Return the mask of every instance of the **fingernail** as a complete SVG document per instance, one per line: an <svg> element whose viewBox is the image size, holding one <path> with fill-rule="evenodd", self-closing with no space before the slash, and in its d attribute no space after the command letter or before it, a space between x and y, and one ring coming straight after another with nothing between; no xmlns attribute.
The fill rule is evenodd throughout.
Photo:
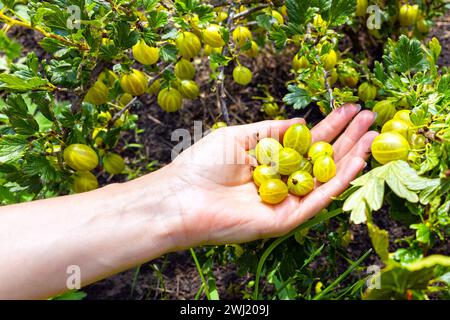
<svg viewBox="0 0 450 320"><path fill-rule="evenodd" d="M364 170L368 165L368 163L366 161L363 168Z"/></svg>
<svg viewBox="0 0 450 320"><path fill-rule="evenodd" d="M358 112L360 112L362 108L363 107L359 104L355 104L357 111Z"/></svg>
<svg viewBox="0 0 450 320"><path fill-rule="evenodd" d="M375 121L377 119L378 115L378 113L377 112L373 112L374 116L373 121Z"/></svg>

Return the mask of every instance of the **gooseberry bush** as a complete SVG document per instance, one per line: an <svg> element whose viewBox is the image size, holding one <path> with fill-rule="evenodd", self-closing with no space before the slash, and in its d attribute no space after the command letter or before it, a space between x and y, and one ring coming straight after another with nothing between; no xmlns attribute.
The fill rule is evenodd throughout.
<svg viewBox="0 0 450 320"><path fill-rule="evenodd" d="M114 179L131 179L153 169L153 159L140 159L139 144L124 141L124 133L138 136L145 129L138 126L139 113L135 111L144 104L157 105L166 113L183 114L187 104L200 108L201 104L216 108L220 114L215 123L205 123L213 130L240 122L227 108L238 97L259 104L259 119L284 119L291 116L322 117L350 101L378 113L374 128L381 132L372 145L372 158L361 176L325 210L284 237L268 241L191 250L203 282L197 296L219 299L212 271L213 263L232 263L254 278L239 290L241 297L259 299L407 299L450 298L450 260L448 246L450 230L450 74L447 61L439 61L443 48L438 39L427 36L434 28L434 21L445 14L449 7L444 0L379 1L365 0L284 1L158 0L123 1L62 0L58 1L0 0L0 203L4 205L96 189ZM309 129L313 120L307 125L292 126L282 140L262 139L253 153L259 163L252 174L262 200L272 205L281 202L289 192L302 198L314 188L314 179L324 183L335 175L332 146L323 142L312 144ZM290 69L283 79L271 79L266 83L255 83L255 62L270 61L289 61ZM356 227L370 240L370 248L356 256L349 255ZM30 49L20 36L30 32L37 43ZM401 225L406 234L389 234L391 224ZM273 82L284 82L285 91L275 90Z"/></svg>

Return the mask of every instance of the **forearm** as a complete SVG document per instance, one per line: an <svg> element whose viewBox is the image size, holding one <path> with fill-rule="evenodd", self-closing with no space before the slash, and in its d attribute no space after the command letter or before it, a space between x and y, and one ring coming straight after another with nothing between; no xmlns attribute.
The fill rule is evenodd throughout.
<svg viewBox="0 0 450 320"><path fill-rule="evenodd" d="M0 298L44 298L67 290L66 282L68 277L67 268L71 266L79 266L81 273L81 284L85 285L107 276L131 267L177 249L177 245L172 234L179 233L180 219L177 202L174 195L166 186L164 172L155 172L148 176L125 184L116 184L88 193L33 202L0 208Z"/></svg>

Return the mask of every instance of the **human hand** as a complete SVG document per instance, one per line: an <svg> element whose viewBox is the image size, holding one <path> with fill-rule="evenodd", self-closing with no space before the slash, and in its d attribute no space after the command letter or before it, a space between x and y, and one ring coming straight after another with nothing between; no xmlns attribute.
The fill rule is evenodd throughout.
<svg viewBox="0 0 450 320"><path fill-rule="evenodd" d="M267 205L261 201L252 179L252 167L257 165L247 152L255 147L259 139L279 133L281 142L283 133L294 123L304 123L304 119L295 119L280 121L267 121L246 125L228 127L216 130L179 155L166 169L170 171L172 190L176 195L180 210L181 227L179 233L173 233L177 243L183 244L188 247L203 244L214 244L237 243L263 238L279 236L290 231L328 206L332 199L344 191L363 168L370 153L370 147L377 133L367 131L375 119L375 114L369 111L360 111L360 105L347 104L333 112L311 130L313 141L335 141L333 146L337 168L337 175L326 184L318 184L313 192L302 198L291 195L279 205Z"/></svg>

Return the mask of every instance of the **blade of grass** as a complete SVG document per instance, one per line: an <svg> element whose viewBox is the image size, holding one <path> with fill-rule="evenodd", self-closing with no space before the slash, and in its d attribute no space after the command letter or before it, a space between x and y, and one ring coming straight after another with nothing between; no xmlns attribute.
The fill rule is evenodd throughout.
<svg viewBox="0 0 450 320"><path fill-rule="evenodd" d="M317 295L313 297L313 300L318 300L330 291L342 281L358 266L362 263L372 251L372 249L370 249L353 264L332 283L321 292Z"/></svg>
<svg viewBox="0 0 450 320"><path fill-rule="evenodd" d="M211 298L207 282L206 281L201 267L199 263L196 255L194 250L191 247L190 252L191 254L195 263L196 267L202 282L204 289L205 294L208 300L211 300Z"/></svg>
<svg viewBox="0 0 450 320"><path fill-rule="evenodd" d="M139 275L141 267L141 265L139 265L136 269L134 273L131 287L130 296L130 300L132 297L137 283L137 279Z"/></svg>
<svg viewBox="0 0 450 320"><path fill-rule="evenodd" d="M292 236L297 232L306 228L309 228L319 223L332 218L333 217L338 215L343 212L341 208L335 210L318 215L312 219L307 221L286 235L277 239L273 242L271 244L264 252L259 260L255 276L255 288L253 296L253 300L258 300L259 281L260 283L261 272L265 262L268 257L277 246Z"/></svg>

